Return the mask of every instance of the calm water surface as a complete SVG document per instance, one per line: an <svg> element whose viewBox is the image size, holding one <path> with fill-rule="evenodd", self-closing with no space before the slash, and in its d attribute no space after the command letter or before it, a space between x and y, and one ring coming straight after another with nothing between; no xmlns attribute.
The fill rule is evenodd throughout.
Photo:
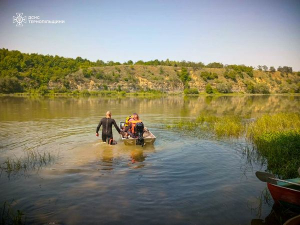
<svg viewBox="0 0 300 225"><path fill-rule="evenodd" d="M201 131L196 135L166 129L165 126L177 120L194 118L201 113L207 113L213 115L241 115L251 119L267 113L300 111L299 97L273 96L245 96L241 97L210 97L188 98L179 97L147 98L40 98L0 97L0 164L4 163L7 158L24 160L29 152L50 153L53 158L50 163L41 167L9 173L2 169L0 180L0 206L6 201L11 202L14 209L24 211L28 224L202 224L250 224L253 219L268 217L272 206L263 204L260 211L258 198L267 185L257 180L254 174L256 170L263 169L258 162L249 164L242 150L246 144L243 140L216 140L205 135L201 136ZM120 141L114 146L103 145L95 135L96 125L107 110L111 110L117 122L124 121L127 116L134 112L138 112L145 124L157 138L154 146L126 146ZM114 131L115 139L119 139L117 133Z"/></svg>

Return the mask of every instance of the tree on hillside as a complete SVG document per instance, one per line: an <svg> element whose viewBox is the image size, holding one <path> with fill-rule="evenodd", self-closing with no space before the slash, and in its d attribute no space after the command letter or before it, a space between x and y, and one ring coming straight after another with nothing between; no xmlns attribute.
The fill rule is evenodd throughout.
<svg viewBox="0 0 300 225"><path fill-rule="evenodd" d="M210 84L207 84L205 88L206 92L206 93L211 94L213 93L213 90Z"/></svg>
<svg viewBox="0 0 300 225"><path fill-rule="evenodd" d="M292 67L284 66L283 67L279 66L277 70L278 71L285 73L292 73L293 72Z"/></svg>
<svg viewBox="0 0 300 225"><path fill-rule="evenodd" d="M178 75L179 77L182 82L187 89L188 83L191 79L189 75L189 73L187 69L188 68L182 67L181 70L180 74L179 72Z"/></svg>
<svg viewBox="0 0 300 225"><path fill-rule="evenodd" d="M122 64L126 65L133 65L134 64L132 60L128 60L128 61Z"/></svg>
<svg viewBox="0 0 300 225"><path fill-rule="evenodd" d="M216 62L212 62L214 63L210 63L205 66L208 68L223 68L224 67L222 63Z"/></svg>
<svg viewBox="0 0 300 225"><path fill-rule="evenodd" d="M270 68L270 72L276 72L276 71L275 67L271 66Z"/></svg>
<svg viewBox="0 0 300 225"><path fill-rule="evenodd" d="M268 67L265 65L263 66L262 67L265 72L268 71Z"/></svg>
<svg viewBox="0 0 300 225"><path fill-rule="evenodd" d="M135 65L145 65L145 62L141 60L140 60L136 62Z"/></svg>
<svg viewBox="0 0 300 225"><path fill-rule="evenodd" d="M5 78L0 78L0 93L6 93L6 94L10 93L23 92L23 89L18 79L14 77L3 77Z"/></svg>

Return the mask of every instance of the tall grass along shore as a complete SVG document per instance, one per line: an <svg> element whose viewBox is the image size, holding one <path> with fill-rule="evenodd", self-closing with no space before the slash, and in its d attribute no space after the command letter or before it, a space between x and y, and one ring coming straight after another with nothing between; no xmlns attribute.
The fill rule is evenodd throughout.
<svg viewBox="0 0 300 225"><path fill-rule="evenodd" d="M300 166L300 113L281 113L272 115L266 114L254 120L250 120L247 118L243 118L236 116L223 116L219 117L215 116L202 114L192 121L179 121L167 128L175 128L181 130L187 130L194 131L198 129L208 131L219 138L225 137L238 138L244 137L246 141L252 145L257 152L267 163L268 170L283 178L290 178L298 176L297 170Z"/></svg>

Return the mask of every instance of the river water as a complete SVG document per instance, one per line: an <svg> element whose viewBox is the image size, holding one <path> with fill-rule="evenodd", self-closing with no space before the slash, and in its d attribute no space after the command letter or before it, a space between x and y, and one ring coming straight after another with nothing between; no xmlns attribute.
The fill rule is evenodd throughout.
<svg viewBox="0 0 300 225"><path fill-rule="evenodd" d="M51 160L23 169L1 170L0 185L0 208L6 200L14 210L20 210L25 214L27 223L32 224L251 224L256 219L265 219L271 212L272 204L262 204L258 198L267 186L261 182L255 177L255 171L265 169L259 162L249 162L243 150L247 145L243 139L216 139L199 131L195 135L165 128L177 120L189 120L202 113L213 115L240 115L249 118L255 118L266 113L289 112L300 112L300 97L284 96L234 96L186 98L175 96L157 98L126 97L122 98L46 98L0 97L0 163L4 169L6 159L25 162L30 152L51 155ZM111 146L101 143L99 138L95 136L96 126L107 110L112 110L112 116L118 123L134 112L139 114L144 123L157 138L154 146L126 146L120 141L117 133L114 129L114 136L119 144Z"/></svg>

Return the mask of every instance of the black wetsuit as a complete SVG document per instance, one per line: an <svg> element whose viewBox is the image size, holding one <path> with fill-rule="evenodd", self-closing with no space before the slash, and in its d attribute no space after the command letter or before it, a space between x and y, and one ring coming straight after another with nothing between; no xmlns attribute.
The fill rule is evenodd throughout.
<svg viewBox="0 0 300 225"><path fill-rule="evenodd" d="M114 119L108 118L102 118L99 123L96 130L96 132L97 134L99 130L102 125L102 141L105 142L107 141L107 139L113 138L112 127L113 124L118 132L119 134L120 132L120 130L116 123Z"/></svg>

